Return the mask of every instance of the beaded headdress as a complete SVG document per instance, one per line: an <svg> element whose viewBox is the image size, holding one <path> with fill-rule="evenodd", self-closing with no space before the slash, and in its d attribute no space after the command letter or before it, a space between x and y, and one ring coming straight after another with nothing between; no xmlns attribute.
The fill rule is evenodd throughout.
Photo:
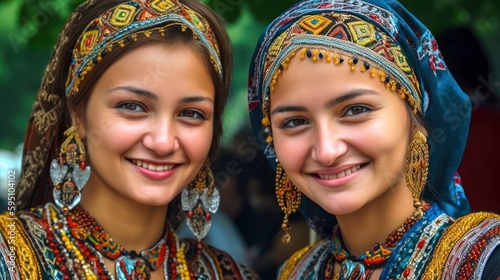
<svg viewBox="0 0 500 280"><path fill-rule="evenodd" d="M248 96L251 123L265 154L272 166L276 166L268 113L270 99L281 72L285 71L292 56L299 55L304 59L311 59L317 63L331 63L339 67L346 67L346 71L356 71L380 80L388 88L397 93L408 102L413 111L422 113L429 125L430 158L428 182L423 193L423 198L437 203L449 214L454 217L461 216L470 210L461 186L455 184L454 176L460 162L465 146L470 118L470 103L466 95L459 87L447 69L431 33L397 1L368 0L364 1L342 0L329 1L319 0L306 0L298 3L286 11L269 25L257 44L250 69ZM336 222L333 216L327 213L307 197L303 197L299 210L319 233L328 235ZM450 118L453 113L449 108L460 108L460 121L452 124Z"/></svg>
<svg viewBox="0 0 500 280"><path fill-rule="evenodd" d="M69 96L77 92L79 84L98 62L115 47L123 47L127 42L136 41L138 36L144 36L148 37L154 32L159 32L161 36L165 34L165 29L173 25L180 25L184 29L189 28L208 50L210 54L212 65L222 78L222 70L217 43L208 23L193 10L175 0L136 0L121 4L102 14L87 26L75 45L65 93Z"/></svg>
<svg viewBox="0 0 500 280"><path fill-rule="evenodd" d="M314 62L332 63L336 65L347 64L351 71L367 72L373 78L377 78L390 89L397 92L401 97L405 98L415 113L422 110L422 95L420 91L418 82L413 71L401 49L400 45L378 27L354 15L331 12L304 16L293 23L274 38L264 59L263 81L261 90L264 94L262 102L264 116L262 122L264 126L269 126L268 106L269 96L273 91L280 75L287 67L291 58L299 51L301 59L309 58ZM270 129L264 129L268 133L267 142L271 141Z"/></svg>

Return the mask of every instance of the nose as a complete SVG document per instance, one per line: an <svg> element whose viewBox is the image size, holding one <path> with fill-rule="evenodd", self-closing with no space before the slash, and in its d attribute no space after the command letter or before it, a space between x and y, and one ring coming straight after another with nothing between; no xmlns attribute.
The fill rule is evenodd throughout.
<svg viewBox="0 0 500 280"><path fill-rule="evenodd" d="M171 121L164 119L162 120L158 119L153 122L155 123L150 123L146 134L143 139L143 143L145 147L160 156L163 156L173 152L174 151L179 148L179 142L177 130L175 126Z"/></svg>
<svg viewBox="0 0 500 280"><path fill-rule="evenodd" d="M316 131L314 134L313 145L312 149L311 154L312 159L321 164L325 166L331 166L336 160L347 152L348 146L344 138L341 133L340 129L335 129L333 125L329 124L322 124L316 127Z"/></svg>

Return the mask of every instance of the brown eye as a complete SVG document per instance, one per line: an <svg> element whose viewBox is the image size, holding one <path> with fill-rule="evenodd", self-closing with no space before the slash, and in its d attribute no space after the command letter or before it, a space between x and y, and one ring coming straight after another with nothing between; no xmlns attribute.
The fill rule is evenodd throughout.
<svg viewBox="0 0 500 280"><path fill-rule="evenodd" d="M117 107L118 108L122 110L136 112L140 112L145 111L142 105L136 102L127 101L127 102L120 103Z"/></svg>
<svg viewBox="0 0 500 280"><path fill-rule="evenodd" d="M368 108L369 107L357 105L349 108L348 109L345 114L345 116L354 116L359 115L364 113L372 111Z"/></svg>
<svg viewBox="0 0 500 280"><path fill-rule="evenodd" d="M195 110L186 110L182 112L181 112L180 116L192 119L205 119L204 115L201 113Z"/></svg>
<svg viewBox="0 0 500 280"><path fill-rule="evenodd" d="M306 120L302 118L293 118L285 121L280 125L280 128L292 128L297 127L308 124L307 120Z"/></svg>

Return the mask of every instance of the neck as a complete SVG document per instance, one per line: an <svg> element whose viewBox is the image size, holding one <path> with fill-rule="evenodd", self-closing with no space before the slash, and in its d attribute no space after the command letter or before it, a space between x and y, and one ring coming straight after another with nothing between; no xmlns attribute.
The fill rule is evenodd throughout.
<svg viewBox="0 0 500 280"><path fill-rule="evenodd" d="M340 229L345 248L350 254L358 257L371 248L377 243L384 244L387 238L393 231L399 227L412 215L415 210L413 206L413 199L409 190L404 184L395 186L376 199L357 211L347 215L340 215L336 216Z"/></svg>
<svg viewBox="0 0 500 280"><path fill-rule="evenodd" d="M133 250L139 252L150 248L161 239L164 233L168 205L162 206L155 206L143 205L120 195L107 188L93 188L87 184L82 195L80 206L88 212L112 239L129 251Z"/></svg>

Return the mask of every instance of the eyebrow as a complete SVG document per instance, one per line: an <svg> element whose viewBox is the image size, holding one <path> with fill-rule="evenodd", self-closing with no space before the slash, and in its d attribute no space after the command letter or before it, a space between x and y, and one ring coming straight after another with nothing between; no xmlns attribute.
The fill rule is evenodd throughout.
<svg viewBox="0 0 500 280"><path fill-rule="evenodd" d="M200 102L208 102L212 103L214 102L211 98L203 96L192 96L188 97L182 98L180 102L183 103Z"/></svg>
<svg viewBox="0 0 500 280"><path fill-rule="evenodd" d="M369 89L354 89L339 97L331 99L325 107L330 108L336 105L347 101L363 95L377 95L381 94L377 91ZM277 113L290 112L303 112L307 111L306 107L302 106L291 106L286 105L282 106L279 106L273 109L270 113L272 115Z"/></svg>
<svg viewBox="0 0 500 280"><path fill-rule="evenodd" d="M331 100L327 103L327 107L330 108L336 105L347 101L363 95L377 95L381 94L377 91L370 89L354 89L339 97Z"/></svg>
<svg viewBox="0 0 500 280"><path fill-rule="evenodd" d="M306 111L306 108L302 106L288 106L284 105L286 106L279 106L273 109L270 113L270 115L277 114L275 113L292 112L302 112Z"/></svg>
<svg viewBox="0 0 500 280"><path fill-rule="evenodd" d="M156 101L160 98L157 97L159 96L154 93L147 90L142 89L131 86L119 86L106 91L108 92L122 90L137 94L151 99ZM186 97L181 99L180 103L202 102L208 102L213 103L213 101L211 98L203 96L189 96L191 97Z"/></svg>
<svg viewBox="0 0 500 280"><path fill-rule="evenodd" d="M147 90L142 89L131 86L120 86L107 90L107 92L122 90L137 94L151 99L156 101L157 99L158 101L158 96L155 94Z"/></svg>

